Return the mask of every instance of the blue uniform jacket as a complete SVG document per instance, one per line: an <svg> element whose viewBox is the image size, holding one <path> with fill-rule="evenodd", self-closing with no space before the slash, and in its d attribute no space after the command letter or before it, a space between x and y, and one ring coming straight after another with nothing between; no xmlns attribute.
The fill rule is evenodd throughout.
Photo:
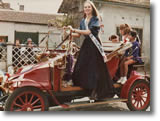
<svg viewBox="0 0 160 121"><path fill-rule="evenodd" d="M126 57L130 56L134 56L133 57L132 59L140 63L142 63L142 61L140 57L139 59L140 55L139 57L140 53L140 47L138 42L137 41L133 41L135 42L132 42L132 47L128 49L125 51L125 55Z"/></svg>

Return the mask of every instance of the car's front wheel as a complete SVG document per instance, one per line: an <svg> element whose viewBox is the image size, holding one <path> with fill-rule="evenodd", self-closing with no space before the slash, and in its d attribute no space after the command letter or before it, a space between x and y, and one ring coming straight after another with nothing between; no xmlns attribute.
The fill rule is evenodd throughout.
<svg viewBox="0 0 160 121"><path fill-rule="evenodd" d="M21 87L23 88L19 88L14 91L8 98L5 105L5 111L47 111L49 107L48 102L48 100L45 95L41 90L34 87Z"/></svg>

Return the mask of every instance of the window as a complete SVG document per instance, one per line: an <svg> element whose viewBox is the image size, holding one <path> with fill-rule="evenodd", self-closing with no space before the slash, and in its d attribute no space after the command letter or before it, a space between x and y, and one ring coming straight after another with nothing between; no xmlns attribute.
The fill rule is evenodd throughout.
<svg viewBox="0 0 160 121"><path fill-rule="evenodd" d="M8 36L0 36L0 43L3 42L8 42Z"/></svg>
<svg viewBox="0 0 160 121"><path fill-rule="evenodd" d="M141 43L141 47L143 43L143 29L141 28L136 28L132 27L132 29L136 31L138 33ZM116 30L117 35L120 37L120 41L122 41L122 36L120 34L119 27L117 27Z"/></svg>
<svg viewBox="0 0 160 121"><path fill-rule="evenodd" d="M21 32L15 31L15 40L18 39L19 39L21 44L25 44L26 43L28 38L31 38L33 42L37 45L38 45L39 33L37 32L33 33L35 32Z"/></svg>
<svg viewBox="0 0 160 121"><path fill-rule="evenodd" d="M24 5L20 5L19 8L19 10L24 11Z"/></svg>

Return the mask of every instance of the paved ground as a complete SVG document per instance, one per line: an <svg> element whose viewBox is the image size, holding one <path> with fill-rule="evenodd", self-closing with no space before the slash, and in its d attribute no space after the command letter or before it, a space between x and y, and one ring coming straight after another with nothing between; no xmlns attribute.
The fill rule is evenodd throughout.
<svg viewBox="0 0 160 121"><path fill-rule="evenodd" d="M83 107L79 108L67 109L63 109L59 107L60 108L55 108L51 107L50 110L51 111L126 111L124 112L128 111L129 111L129 110L126 104L124 103L111 103L113 104L109 104L96 106ZM146 110L149 111L150 111L150 107Z"/></svg>
<svg viewBox="0 0 160 121"><path fill-rule="evenodd" d="M117 102L115 103L104 104L102 105L90 106L80 107L68 109L61 108L60 106L55 107L51 107L50 110L51 111L126 111L124 112L129 111L130 111L127 106L126 103L121 102ZM150 111L150 107L146 110L149 111Z"/></svg>
<svg viewBox="0 0 160 121"><path fill-rule="evenodd" d="M59 107L60 108L52 108L54 107L50 108L50 111L129 111L128 108L127 108L125 103L113 103L111 104L101 105L95 106L91 106L81 107L69 109L63 109Z"/></svg>
<svg viewBox="0 0 160 121"><path fill-rule="evenodd" d="M126 103L120 102L116 102L114 103L104 104L98 105L86 106L73 108L67 109L65 109L60 106L51 107L50 106L49 111L122 111L126 112L130 111L127 106ZM89 100L85 98L80 101L84 100L83 101ZM150 106L149 108L145 111L150 111ZM0 109L0 111L4 111L2 110Z"/></svg>

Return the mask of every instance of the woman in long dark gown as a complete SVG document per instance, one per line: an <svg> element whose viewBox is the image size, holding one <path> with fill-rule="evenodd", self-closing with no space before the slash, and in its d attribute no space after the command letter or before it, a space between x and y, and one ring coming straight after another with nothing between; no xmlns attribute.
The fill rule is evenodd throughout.
<svg viewBox="0 0 160 121"><path fill-rule="evenodd" d="M91 97L95 99L96 98L101 99L111 97L113 97L114 93L113 83L111 79L105 62L104 63L104 58L101 54L98 49L89 36L91 34L93 34L96 38L101 45L101 43L98 35L100 28L98 14L97 10L93 3L89 1L86 1L84 4L84 17L81 22L80 25L80 30L78 29L73 29L70 25L70 29L74 32L73 35L75 37L79 37L80 35L84 35L85 37L85 39L80 50L79 56L75 65L75 67L72 75L72 79L74 83L74 85L79 86L87 90L89 90L93 93L91 93ZM87 24L84 23L86 22Z"/></svg>

